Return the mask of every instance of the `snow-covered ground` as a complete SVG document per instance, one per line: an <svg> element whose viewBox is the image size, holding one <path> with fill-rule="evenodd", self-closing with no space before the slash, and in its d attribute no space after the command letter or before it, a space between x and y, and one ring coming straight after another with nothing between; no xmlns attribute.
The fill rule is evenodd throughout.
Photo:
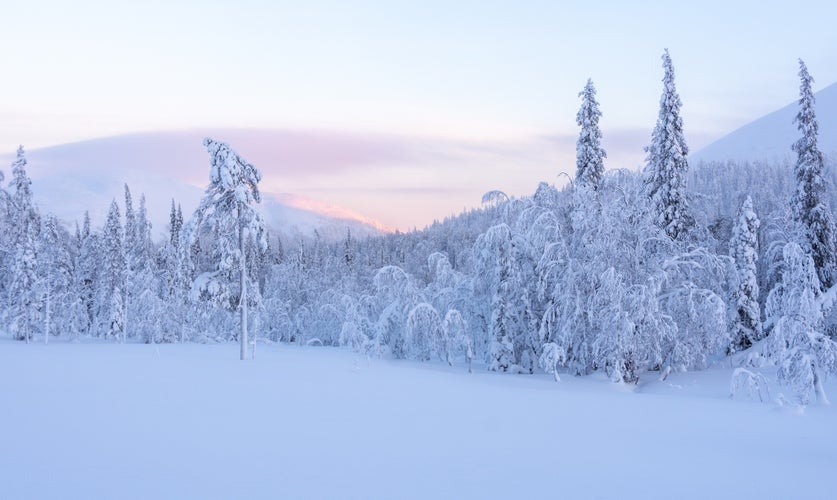
<svg viewBox="0 0 837 500"><path fill-rule="evenodd" d="M614 385L598 376L579 378L566 376L557 384L548 375L520 376L488 373L477 367L472 375L463 367L361 358L345 349L276 345L259 347L255 361L240 362L236 345L160 345L85 343L23 344L0 337L0 498L97 498L675 498L834 499L834 471L837 464L837 410L832 406L797 408L729 399L730 367L673 376L663 383L650 376L636 388ZM837 397L837 383L827 382L833 400Z"/></svg>

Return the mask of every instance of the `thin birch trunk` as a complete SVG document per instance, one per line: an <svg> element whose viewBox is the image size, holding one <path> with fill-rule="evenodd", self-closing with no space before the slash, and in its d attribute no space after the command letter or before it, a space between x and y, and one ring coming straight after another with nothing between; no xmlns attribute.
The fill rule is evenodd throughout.
<svg viewBox="0 0 837 500"><path fill-rule="evenodd" d="M51 294L49 288L46 293L45 304L45 326L44 341L45 345L48 344L51 316L50 306L51 304Z"/></svg>
<svg viewBox="0 0 837 500"><path fill-rule="evenodd" d="M240 299L241 321L240 346L240 360L247 360L248 335L247 330L247 300L246 277L246 260L244 232L244 228L239 225L239 249L241 253L240 280L240 286L241 292Z"/></svg>

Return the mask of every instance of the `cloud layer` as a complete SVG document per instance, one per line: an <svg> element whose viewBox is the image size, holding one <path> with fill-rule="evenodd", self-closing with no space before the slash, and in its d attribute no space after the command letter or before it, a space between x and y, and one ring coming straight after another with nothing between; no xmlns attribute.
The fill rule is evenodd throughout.
<svg viewBox="0 0 837 500"><path fill-rule="evenodd" d="M244 129L206 129L135 134L101 138L29 151L30 175L35 179L71 179L75 172L133 171L138 175L168 176L198 187L206 186L208 173L208 157L201 144L205 135L224 141L263 172L262 188L265 192L298 194L343 207L403 230L419 227L479 204L482 193L498 188L512 195L524 195L533 192L539 181L562 184L561 172L572 175L575 169L575 135L542 136L502 141L495 140L471 141L399 135L350 133L321 130ZM603 145L609 150L609 166L637 167L643 156L641 144L649 134L645 131L626 130L606 135Z"/></svg>

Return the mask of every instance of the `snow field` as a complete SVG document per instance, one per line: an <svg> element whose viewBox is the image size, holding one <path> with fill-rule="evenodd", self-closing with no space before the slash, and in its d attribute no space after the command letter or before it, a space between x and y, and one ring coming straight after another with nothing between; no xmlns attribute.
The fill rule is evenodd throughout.
<svg viewBox="0 0 837 500"><path fill-rule="evenodd" d="M578 378L565 375L558 384L549 375L519 376L488 373L479 365L470 376L464 366L360 358L349 350L278 345L259 346L256 360L239 362L235 345L161 345L52 342L28 345L3 338L0 342L0 489L2 498L522 498L833 498L833 470L837 460L837 413L831 405L797 409L728 399L731 368L715 368L699 373L673 374L664 383L646 373L637 388L613 384L602 375ZM833 380L826 388L836 394Z"/></svg>

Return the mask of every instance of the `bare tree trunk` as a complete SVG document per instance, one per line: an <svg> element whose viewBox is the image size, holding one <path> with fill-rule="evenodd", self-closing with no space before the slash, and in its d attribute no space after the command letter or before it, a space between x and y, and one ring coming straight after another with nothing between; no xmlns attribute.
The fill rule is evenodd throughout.
<svg viewBox="0 0 837 500"><path fill-rule="evenodd" d="M818 400L821 405L830 405L830 403L825 392L822 382L822 377L817 367L812 365L812 369L814 374L814 379L813 381L817 395Z"/></svg>
<svg viewBox="0 0 837 500"><path fill-rule="evenodd" d="M51 294L49 289L47 289L45 301L45 324L44 341L45 345L48 344L50 326L51 314L50 310L51 300Z"/></svg>
<svg viewBox="0 0 837 500"><path fill-rule="evenodd" d="M239 249L241 253L240 280L240 287L241 291L240 298L241 322L240 343L240 360L247 360L248 337L247 328L247 306L246 273L246 263L245 240L244 236L245 230L240 224L239 229Z"/></svg>
<svg viewBox="0 0 837 500"><path fill-rule="evenodd" d="M128 292L127 279L126 282L126 289L124 298L123 309L123 321L122 342L123 344L126 343L128 326Z"/></svg>

